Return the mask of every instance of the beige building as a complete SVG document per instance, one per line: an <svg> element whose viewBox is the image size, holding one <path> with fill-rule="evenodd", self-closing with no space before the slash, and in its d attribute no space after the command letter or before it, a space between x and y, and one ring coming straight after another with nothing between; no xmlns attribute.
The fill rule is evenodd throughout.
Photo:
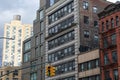
<svg viewBox="0 0 120 80"><path fill-rule="evenodd" d="M0 80L21 80L21 71L20 70L15 73L11 72L18 69L21 67L3 67L1 68L0 69Z"/></svg>
<svg viewBox="0 0 120 80"><path fill-rule="evenodd" d="M100 65L99 60L99 51L100 50L96 49L91 51L84 53L86 54L78 55L78 68L79 66L78 71L79 72L78 75L79 80L99 80L100 78L100 70L99 63Z"/></svg>
<svg viewBox="0 0 120 80"><path fill-rule="evenodd" d="M4 30L4 37L9 38L13 38L13 40L8 39L4 39L3 47L2 66L19 66L21 65L22 55L22 41L32 36L33 34L32 30L33 31L32 27L33 29L32 25L28 24L22 24L21 20L21 16L20 15L16 15L12 18L14 19L9 23L5 23Z"/></svg>

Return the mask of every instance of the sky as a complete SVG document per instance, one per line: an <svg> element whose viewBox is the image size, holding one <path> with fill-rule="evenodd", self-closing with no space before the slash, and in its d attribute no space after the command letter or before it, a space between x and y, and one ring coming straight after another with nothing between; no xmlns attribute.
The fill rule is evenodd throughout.
<svg viewBox="0 0 120 80"><path fill-rule="evenodd" d="M39 7L39 0L0 0L0 37L3 37L4 25L4 23L11 23L9 22L13 19L13 15L21 15L22 23L29 24L33 24L33 20L35 19L36 15L36 11ZM0 48L2 48L2 43L3 39L0 39Z"/></svg>
<svg viewBox="0 0 120 80"><path fill-rule="evenodd" d="M36 15L36 11L39 7L39 0L0 0L0 37L3 37L4 25L4 23L11 23L9 22L13 19L13 15L18 15L16 14L21 15L22 19L22 23L29 24L33 24L33 20L35 19ZM4 40L0 39L0 50L2 47L2 41ZM116 2L116 1L120 1L120 0L107 0L109 1Z"/></svg>

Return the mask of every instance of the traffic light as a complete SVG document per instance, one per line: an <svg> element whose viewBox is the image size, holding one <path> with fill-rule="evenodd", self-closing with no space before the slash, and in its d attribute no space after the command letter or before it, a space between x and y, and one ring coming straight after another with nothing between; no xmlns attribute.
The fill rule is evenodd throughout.
<svg viewBox="0 0 120 80"><path fill-rule="evenodd" d="M50 76L50 66L46 66L46 76Z"/></svg>
<svg viewBox="0 0 120 80"><path fill-rule="evenodd" d="M50 69L50 76L55 76L55 67L51 66Z"/></svg>
<svg viewBox="0 0 120 80"><path fill-rule="evenodd" d="M50 76L55 76L55 67L51 66L46 66L46 76L52 77Z"/></svg>

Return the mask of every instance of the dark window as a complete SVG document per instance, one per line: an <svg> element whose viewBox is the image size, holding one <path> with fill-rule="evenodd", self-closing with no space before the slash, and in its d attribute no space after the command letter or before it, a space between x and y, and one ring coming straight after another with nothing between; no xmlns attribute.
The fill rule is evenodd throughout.
<svg viewBox="0 0 120 80"><path fill-rule="evenodd" d="M79 72L83 72L84 71L93 69L99 67L99 59L94 59L96 60L93 60L79 64L78 67L79 65Z"/></svg>
<svg viewBox="0 0 120 80"><path fill-rule="evenodd" d="M104 56L104 63L105 65L109 64L109 58L107 53L105 53Z"/></svg>
<svg viewBox="0 0 120 80"><path fill-rule="evenodd" d="M55 66L56 68L56 75L62 74L68 72L74 71L75 69L75 61L74 60L72 61L66 62Z"/></svg>
<svg viewBox="0 0 120 80"><path fill-rule="evenodd" d="M116 51L112 51L112 60L113 62L117 62L117 52Z"/></svg>
<svg viewBox="0 0 120 80"><path fill-rule="evenodd" d="M84 24L89 24L89 17L88 16L84 16Z"/></svg>
<svg viewBox="0 0 120 80"><path fill-rule="evenodd" d="M35 38L35 41L36 47L39 43L39 37L37 35Z"/></svg>
<svg viewBox="0 0 120 80"><path fill-rule="evenodd" d="M70 17L59 23L50 28L49 27L48 34L51 36L60 32L70 27L71 27L71 26L74 22L74 16Z"/></svg>
<svg viewBox="0 0 120 80"><path fill-rule="evenodd" d="M66 43L70 41L74 40L74 31L72 31L70 32L65 34L57 38L50 41L48 41L48 48L49 50L56 47Z"/></svg>
<svg viewBox="0 0 120 80"><path fill-rule="evenodd" d="M98 27L98 21L94 21L94 27Z"/></svg>
<svg viewBox="0 0 120 80"><path fill-rule="evenodd" d="M104 31L104 22L102 22L102 31Z"/></svg>
<svg viewBox="0 0 120 80"><path fill-rule="evenodd" d="M37 61L32 61L31 64L31 72L38 70L37 69L37 65L36 67Z"/></svg>
<svg viewBox="0 0 120 80"><path fill-rule="evenodd" d="M38 73L34 72L30 74L30 80L37 80L37 74Z"/></svg>
<svg viewBox="0 0 120 80"><path fill-rule="evenodd" d="M56 21L64 16L69 14L74 11L73 5L74 7L73 2L73 1L69 3L60 9L56 11L50 15L48 16L49 24L50 24Z"/></svg>
<svg viewBox="0 0 120 80"><path fill-rule="evenodd" d="M108 39L109 38L105 37L104 36L103 43L104 48L107 48L108 46Z"/></svg>
<svg viewBox="0 0 120 80"><path fill-rule="evenodd" d="M114 80L119 80L118 73L118 69L114 69L113 73L114 77Z"/></svg>
<svg viewBox="0 0 120 80"><path fill-rule="evenodd" d="M116 26L120 25L119 24L119 18L120 17L116 16Z"/></svg>
<svg viewBox="0 0 120 80"><path fill-rule="evenodd" d="M109 28L109 21L107 19L106 24L106 30L110 29Z"/></svg>
<svg viewBox="0 0 120 80"><path fill-rule="evenodd" d="M83 9L88 10L89 5L88 2L84 1L83 2Z"/></svg>
<svg viewBox="0 0 120 80"><path fill-rule="evenodd" d="M105 74L105 79L107 80L111 80L110 77L110 72L109 71L105 71L104 76Z"/></svg>
<svg viewBox="0 0 120 80"><path fill-rule="evenodd" d="M40 55L39 52L39 48L37 48L39 47L35 48L35 57L38 57Z"/></svg>
<svg viewBox="0 0 120 80"><path fill-rule="evenodd" d="M114 35L111 35L111 43L112 45L116 45L116 34L112 34Z"/></svg>
<svg viewBox="0 0 120 80"><path fill-rule="evenodd" d="M42 22L44 21L40 22L40 31L43 31L44 29L44 22Z"/></svg>
<svg viewBox="0 0 120 80"><path fill-rule="evenodd" d="M30 52L26 52L28 53L24 53L23 58L23 62L28 62L30 59Z"/></svg>
<svg viewBox="0 0 120 80"><path fill-rule="evenodd" d="M58 60L65 59L63 58L68 57L74 55L75 53L74 45L70 45L72 46L69 46L63 49L59 50L55 52L50 53L48 56L48 61L53 62L57 61Z"/></svg>
<svg viewBox="0 0 120 80"><path fill-rule="evenodd" d="M115 27L114 26L114 19L112 17L111 22L111 28Z"/></svg>
<svg viewBox="0 0 120 80"><path fill-rule="evenodd" d="M89 38L90 33L88 32L90 31L85 30L84 32L84 36L85 38Z"/></svg>

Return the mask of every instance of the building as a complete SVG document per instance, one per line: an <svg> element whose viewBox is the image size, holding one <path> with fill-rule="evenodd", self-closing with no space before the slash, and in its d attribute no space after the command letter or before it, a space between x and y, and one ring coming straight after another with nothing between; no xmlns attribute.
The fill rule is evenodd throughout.
<svg viewBox="0 0 120 80"><path fill-rule="evenodd" d="M120 26L120 3L116 4L111 4L106 7L102 12L98 14L100 19L99 24L100 22L99 30L100 28L100 53L101 69L101 77L102 79L100 80L120 80L120 70L119 68L120 64L119 60L120 61L119 57L120 55L120 44L119 46L120 40L120 32L119 34Z"/></svg>
<svg viewBox="0 0 120 80"><path fill-rule="evenodd" d="M33 28L34 36L24 41L23 44L24 48L23 49L23 64L22 62L23 67L29 66L33 67L31 67L25 70L22 74L22 80L30 79L33 80L67 80L69 79L74 80L78 80L78 54L82 55L87 51L93 50L97 48L98 48L98 18L97 13L101 12L104 8L105 7L110 3L104 0L40 0L40 7L37 11L37 15L35 20L34 21L34 26ZM52 77L45 76L45 65L47 65L50 64L56 67L56 75ZM35 64L41 64L37 66L33 66ZM45 63L43 64L40 63Z"/></svg>
<svg viewBox="0 0 120 80"><path fill-rule="evenodd" d="M22 44L23 40L27 39L27 38L31 37L32 33L32 25L28 24L22 24L21 21L21 17L20 15L16 15L12 18L14 19L10 22L12 23L6 23L4 27L4 37L8 38L12 38L13 40L8 39L4 39L3 47L2 62L2 66L19 66L21 65L22 55Z"/></svg>
<svg viewBox="0 0 120 80"><path fill-rule="evenodd" d="M20 69L20 67L13 67L7 66L9 67L4 67L0 68L0 80L21 80L21 70L20 70L15 73L11 71L14 71L18 69Z"/></svg>
<svg viewBox="0 0 120 80"><path fill-rule="evenodd" d="M51 3L47 2L47 9L45 10L46 22L46 40L45 38L46 46L46 62L51 62L51 66L52 65L56 67L56 76L50 77L46 76L46 80L65 80L69 79L74 80L78 80L79 75L78 74L78 68L79 70L78 61L81 60L77 58L79 53L79 57L80 58L81 58L80 56L84 56L85 52L90 51L94 49L98 48L98 18L97 13L101 12L104 8L105 7L110 3L104 0L55 0L55 2L51 2L54 0L50 0L50 2ZM81 76L82 80L84 80L83 76ZM48 6L49 4L51 5L49 6ZM98 80L100 80L99 78Z"/></svg>
<svg viewBox="0 0 120 80"><path fill-rule="evenodd" d="M79 78L78 76L79 80L100 80L100 72L99 57L99 50L97 49L94 50L86 52L82 55L78 55L78 68L79 66L78 70L79 74L78 73Z"/></svg>

